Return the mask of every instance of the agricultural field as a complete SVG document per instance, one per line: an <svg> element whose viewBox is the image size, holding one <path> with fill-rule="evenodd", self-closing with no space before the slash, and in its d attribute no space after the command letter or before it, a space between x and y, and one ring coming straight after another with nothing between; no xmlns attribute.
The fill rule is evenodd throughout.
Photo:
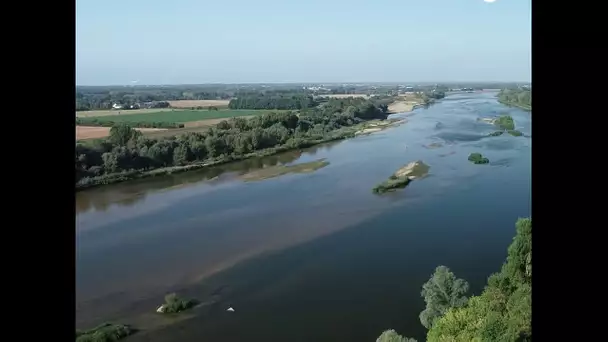
<svg viewBox="0 0 608 342"><path fill-rule="evenodd" d="M110 115L91 117L81 117L79 125L76 126L76 139L79 140L103 138L109 135L110 127L99 127L99 123L105 123L109 122L118 123L164 123L168 124L177 123L183 123L184 127L172 129L154 128L136 128L147 136L157 137L172 136L189 132L195 132L204 130L208 127L217 124L223 120L233 117L250 117L271 112L276 112L279 110L220 110L216 111L202 110L158 110L151 112L127 115Z"/></svg>
<svg viewBox="0 0 608 342"><path fill-rule="evenodd" d="M184 108L201 107L206 108L211 107L224 108L228 106L229 100L177 100L173 101L169 101L171 108Z"/></svg>
<svg viewBox="0 0 608 342"><path fill-rule="evenodd" d="M76 126L76 140L96 139L105 137L109 135L110 127L98 127L80 126ZM155 132L160 132L167 131L167 129L153 128L135 128L138 130L147 135L148 133Z"/></svg>
<svg viewBox="0 0 608 342"><path fill-rule="evenodd" d="M118 110L102 110L80 111L76 111L76 117L81 118L96 117L124 115L129 115L140 114L162 112L171 111L174 109L168 108L147 108L145 109Z"/></svg>

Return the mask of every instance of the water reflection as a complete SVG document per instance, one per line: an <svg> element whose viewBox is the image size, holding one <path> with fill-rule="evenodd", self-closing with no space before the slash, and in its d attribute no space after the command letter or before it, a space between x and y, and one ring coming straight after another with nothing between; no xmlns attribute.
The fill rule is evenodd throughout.
<svg viewBox="0 0 608 342"><path fill-rule="evenodd" d="M132 206L146 199L149 194L195 183L206 182L210 187L222 183L237 180L241 176L259 169L290 164L299 160L304 153L314 156L319 151L329 151L341 141L337 141L321 145L317 145L306 149L286 152L270 156L254 158L183 173L139 180L102 187L76 193L76 214L84 213L93 210L99 212L107 211L110 206L114 205L126 207Z"/></svg>

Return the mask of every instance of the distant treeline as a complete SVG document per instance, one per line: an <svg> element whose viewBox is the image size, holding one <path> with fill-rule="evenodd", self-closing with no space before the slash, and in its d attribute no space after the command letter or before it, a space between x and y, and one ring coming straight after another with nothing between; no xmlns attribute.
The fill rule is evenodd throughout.
<svg viewBox="0 0 608 342"><path fill-rule="evenodd" d="M297 110L304 108L309 108L318 105L311 95L293 94L275 95L263 94L259 94L250 96L243 96L230 100L228 107L231 109L264 109Z"/></svg>
<svg viewBox="0 0 608 342"><path fill-rule="evenodd" d="M175 128L181 128L185 127L183 123L168 122L129 122L129 126L136 128L168 128L166 129ZM76 125L86 126L107 127L112 127L117 124L115 122L97 118L76 118Z"/></svg>
<svg viewBox="0 0 608 342"><path fill-rule="evenodd" d="M377 105L367 99L348 99L330 100L321 108L312 108L299 116L292 112L262 114L249 119L243 118L232 118L200 133L187 133L177 137L149 138L127 125L119 125L112 127L109 138L98 142L93 146L77 143L75 157L76 179L76 187L80 188L132 178L144 171L173 166L182 166L201 162L210 163L241 159L259 151L268 154L281 150L311 146L318 143L337 139L353 135L355 131L342 129L370 119L387 118L386 105Z"/></svg>
<svg viewBox="0 0 608 342"><path fill-rule="evenodd" d="M530 110L532 109L531 96L531 89L504 89L499 92L498 97L499 102L509 105L517 106L523 109Z"/></svg>

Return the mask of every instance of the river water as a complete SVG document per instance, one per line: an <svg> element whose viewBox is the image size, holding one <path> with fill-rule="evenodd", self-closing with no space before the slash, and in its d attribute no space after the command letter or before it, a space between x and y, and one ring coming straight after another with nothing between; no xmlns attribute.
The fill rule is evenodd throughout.
<svg viewBox="0 0 608 342"><path fill-rule="evenodd" d="M128 339L132 341L374 341L383 330L393 328L403 335L424 340L425 332L417 317L424 307L420 288L438 265L446 265L459 277L468 280L473 294L480 294L488 276L499 270L515 231L516 218L530 215L531 183L531 113L497 103L494 91L450 95L432 106L394 117L408 117L406 124L367 136L275 156L236 163L215 168L109 186L77 193L76 242L76 326L85 328L107 321L133 324L142 330ZM370 190L404 164L420 159L430 166L430 173L401 191L378 196ZM331 164L312 173L290 174L262 181L244 182L239 175L267 166L309 162L324 158ZM173 291L203 301L203 305L175 318L154 314L166 293ZM524 137L485 137L495 128L477 119L502 114L511 114ZM466 160L470 152L479 152L490 159L490 165L475 165ZM231 305L236 312L225 311Z"/></svg>

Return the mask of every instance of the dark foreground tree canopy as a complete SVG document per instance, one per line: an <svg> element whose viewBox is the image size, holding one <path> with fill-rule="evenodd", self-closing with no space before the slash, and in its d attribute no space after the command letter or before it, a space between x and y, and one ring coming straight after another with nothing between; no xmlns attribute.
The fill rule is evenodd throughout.
<svg viewBox="0 0 608 342"><path fill-rule="evenodd" d="M344 137L355 133L344 129L366 120L387 118L386 107L371 101L359 98L331 100L319 108L311 108L299 114L291 112L262 114L249 119L243 118L232 118L200 133L188 133L175 137L152 139L145 137L139 132L126 125L119 125L112 128L108 139L102 140L92 145L76 143L75 165L76 169L76 187L81 188L93 185L109 183L112 177L129 178L128 173L146 171L174 166L182 166L202 162L209 163L243 158L255 152L268 149L287 149L305 147L321 142Z"/></svg>
<svg viewBox="0 0 608 342"><path fill-rule="evenodd" d="M532 342L531 319L532 247L532 221L529 217L516 221L516 235L508 249L507 261L503 265L501 271L489 277L488 284L481 295L472 297L467 300L464 294L468 288L465 281L457 278L444 266L438 267L431 279L424 285L422 293L427 303L427 307L420 315L425 326L430 326L427 336L427 342L488 341L513 342ZM405 339L393 331L385 331L378 341L404 341ZM432 309L429 313L429 302Z"/></svg>

